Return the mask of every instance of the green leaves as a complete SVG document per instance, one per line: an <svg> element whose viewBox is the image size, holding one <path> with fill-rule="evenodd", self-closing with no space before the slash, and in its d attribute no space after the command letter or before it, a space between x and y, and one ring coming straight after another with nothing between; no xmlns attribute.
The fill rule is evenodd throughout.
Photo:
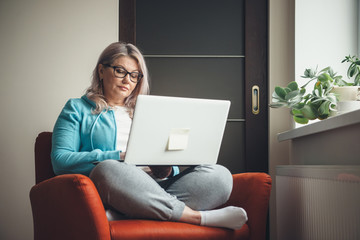
<svg viewBox="0 0 360 240"><path fill-rule="evenodd" d="M330 76L330 75L326 73L323 73L318 76L318 80L321 82L333 81L333 80Z"/></svg>
<svg viewBox="0 0 360 240"><path fill-rule="evenodd" d="M276 86L272 96L272 102L269 106L273 108L286 107L291 109L290 113L292 114L295 122L302 124L307 124L309 120L329 118L331 111L336 111L337 99L334 93L330 92L333 87L335 82L339 82L345 84L341 76L337 76L330 66L323 69L318 73L316 69L306 69L303 78L311 78L304 86L299 89L298 85L295 81L291 82L285 87ZM305 86L316 79L313 91L305 96L306 91Z"/></svg>
<svg viewBox="0 0 360 240"><path fill-rule="evenodd" d="M292 91L294 91L298 90L298 84L294 81L292 82L290 82L287 87Z"/></svg>
<svg viewBox="0 0 360 240"><path fill-rule="evenodd" d="M301 124L306 124L310 121L302 114L301 110L296 109L292 109L291 112L291 113L293 116L294 121Z"/></svg>
<svg viewBox="0 0 360 240"><path fill-rule="evenodd" d="M280 99L285 99L286 95L287 94L285 89L280 87L275 87L275 92Z"/></svg>
<svg viewBox="0 0 360 240"><path fill-rule="evenodd" d="M351 55L347 56L346 56L344 60L342 60L342 63L347 62L351 63L350 64L349 69L348 67L347 74L348 78L350 78L354 77L354 85L356 86L360 86L360 59L354 56L349 56Z"/></svg>
<svg viewBox="0 0 360 240"><path fill-rule="evenodd" d="M301 110L302 115L306 118L312 120L316 119L317 117L317 111L316 107L313 104L309 103L311 104L306 104Z"/></svg>
<svg viewBox="0 0 360 240"><path fill-rule="evenodd" d="M274 91L272 95L272 102L269 107L276 108L282 107L286 106L291 108L292 107L300 102L301 102L303 94L304 96L305 90L306 89L303 89L299 90L298 85L296 82L290 82L285 88L277 86Z"/></svg>
<svg viewBox="0 0 360 240"><path fill-rule="evenodd" d="M307 78L314 78L316 75L316 71L318 70L314 69L305 69L304 74L305 75L300 77Z"/></svg>
<svg viewBox="0 0 360 240"><path fill-rule="evenodd" d="M306 103L303 107L299 109L294 108L290 111L293 116L294 121L301 124L306 124L310 121L308 120L321 119L325 119L329 117L331 112L330 106L331 102L327 100L323 100L322 102L318 103L314 103L310 102Z"/></svg>

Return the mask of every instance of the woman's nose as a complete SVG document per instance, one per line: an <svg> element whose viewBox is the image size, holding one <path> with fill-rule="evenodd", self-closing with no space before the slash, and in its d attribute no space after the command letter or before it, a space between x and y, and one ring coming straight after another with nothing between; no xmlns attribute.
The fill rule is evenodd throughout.
<svg viewBox="0 0 360 240"><path fill-rule="evenodd" d="M124 83L126 83L130 82L130 74L128 74L123 78L122 82Z"/></svg>

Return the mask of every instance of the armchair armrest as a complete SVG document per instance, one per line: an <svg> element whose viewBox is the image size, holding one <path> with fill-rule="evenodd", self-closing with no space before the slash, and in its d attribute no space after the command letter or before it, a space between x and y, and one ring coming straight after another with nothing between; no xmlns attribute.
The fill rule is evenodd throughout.
<svg viewBox="0 0 360 240"><path fill-rule="evenodd" d="M268 209L272 180L268 174L264 173L243 173L239 174L234 174L233 177L234 183L232 192L228 202L224 205L229 206L238 206L243 208L246 210L248 217L248 221L247 223L249 227L251 236L250 237L251 240L261 240L265 239L266 228Z"/></svg>
<svg viewBox="0 0 360 240"><path fill-rule="evenodd" d="M32 207L34 227L34 240L45 239L82 239L87 240L94 239L99 239L110 240L110 234L109 225L102 202L92 181L86 176L78 174L70 174L57 176L33 186L30 192L30 198Z"/></svg>

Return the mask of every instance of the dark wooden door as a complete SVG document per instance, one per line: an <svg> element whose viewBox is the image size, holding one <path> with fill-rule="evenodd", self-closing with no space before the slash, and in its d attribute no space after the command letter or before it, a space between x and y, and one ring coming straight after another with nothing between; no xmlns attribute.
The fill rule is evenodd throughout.
<svg viewBox="0 0 360 240"><path fill-rule="evenodd" d="M136 44L144 54L149 69L151 80L151 94L173 96L231 100L231 107L222 145L219 156L219 163L226 166L234 173L253 171L268 172L268 151L267 54L267 0L136 0L119 0L120 19L119 40Z"/></svg>

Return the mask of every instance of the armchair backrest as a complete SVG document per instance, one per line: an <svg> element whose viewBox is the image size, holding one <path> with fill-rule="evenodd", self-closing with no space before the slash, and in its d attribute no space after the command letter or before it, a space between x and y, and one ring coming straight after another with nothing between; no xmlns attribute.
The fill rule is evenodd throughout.
<svg viewBox="0 0 360 240"><path fill-rule="evenodd" d="M52 132L41 132L36 139L35 146L35 166L36 184L37 184L43 181L51 178L55 176L55 174L53 170L51 162L51 158L52 138Z"/></svg>

